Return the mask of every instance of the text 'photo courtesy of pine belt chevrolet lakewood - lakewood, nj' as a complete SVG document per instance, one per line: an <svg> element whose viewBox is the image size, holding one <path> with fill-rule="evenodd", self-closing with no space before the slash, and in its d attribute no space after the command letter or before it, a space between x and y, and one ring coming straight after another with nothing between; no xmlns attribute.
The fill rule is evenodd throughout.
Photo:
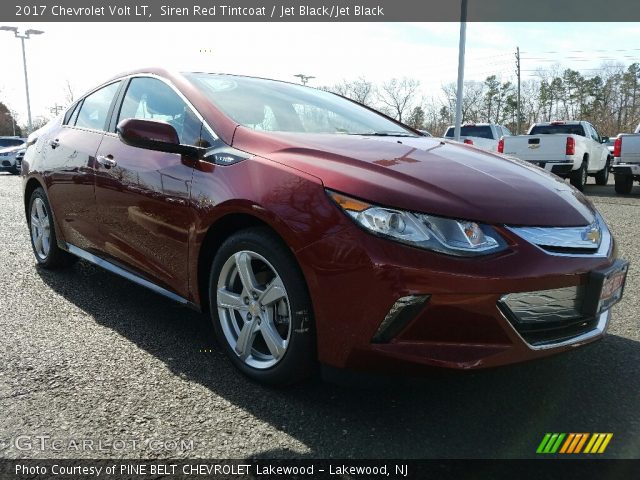
<svg viewBox="0 0 640 480"><path fill-rule="evenodd" d="M485 368L539 358L598 340L607 330L612 306L622 298L629 263L617 258L616 243L601 215L581 192L551 171L508 155L522 146L533 153L542 151L555 135L538 139L541 148L530 149L528 141L544 130L561 129L562 152L588 148L571 136L579 129L590 132L590 124L541 124L526 137L510 137L502 128L494 146L485 150L444 138L434 138L353 101L328 92L284 82L233 75L171 72L155 68L132 71L99 85L29 137L22 164L24 206L35 257L42 268L57 270L81 258L211 316L217 340L235 366L250 378L269 384L291 384L312 374L318 364L347 369L382 371ZM604 167L595 164L572 176L573 162L567 159L560 173L582 188L585 174L597 175Z"/></svg>

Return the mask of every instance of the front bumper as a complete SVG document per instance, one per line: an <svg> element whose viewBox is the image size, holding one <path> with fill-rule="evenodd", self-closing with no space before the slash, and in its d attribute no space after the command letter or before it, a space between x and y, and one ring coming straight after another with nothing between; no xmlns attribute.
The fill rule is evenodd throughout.
<svg viewBox="0 0 640 480"><path fill-rule="evenodd" d="M320 362L334 367L364 370L384 370L413 367L441 367L455 369L474 369L524 361L567 350L596 340L604 335L610 316L609 310L579 325L572 334L535 345L515 327L501 303L506 294L520 292L530 292L586 286L591 271L611 267L615 258L615 248L612 241L608 252L601 256L550 255L538 247L526 242L505 228L499 230L509 245L509 251L485 257L457 258L421 250L376 237L354 226L302 249L297 254L308 282L314 305ZM398 321L397 310L405 304L413 310ZM383 328L387 320L391 325L390 329Z"/></svg>
<svg viewBox="0 0 640 480"><path fill-rule="evenodd" d="M13 171L17 168L19 170L21 161L22 160L18 161L16 155L12 156L0 156L0 171Z"/></svg>

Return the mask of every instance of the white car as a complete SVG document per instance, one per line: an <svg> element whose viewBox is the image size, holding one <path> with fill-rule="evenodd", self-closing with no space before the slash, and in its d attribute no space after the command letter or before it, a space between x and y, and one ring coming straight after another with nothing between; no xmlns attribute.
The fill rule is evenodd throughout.
<svg viewBox="0 0 640 480"><path fill-rule="evenodd" d="M489 123L467 123L461 126L460 141L466 144L473 145L488 151L497 152L498 148L498 143L500 138L512 135L510 131L505 127L501 125ZM455 126L449 126L445 132L444 136L449 139L453 139L455 134Z"/></svg>
<svg viewBox="0 0 640 480"><path fill-rule="evenodd" d="M608 181L610 166L612 162L612 156L597 131L588 121L555 121L532 124L527 135L506 137L499 142L498 152L513 156L536 165L561 177L570 179L570 183L579 190L583 190L589 176L594 176L598 185L606 185Z"/></svg>
<svg viewBox="0 0 640 480"><path fill-rule="evenodd" d="M14 174L20 173L21 161L22 156L18 159L18 155L21 151L24 154L25 147L26 149L25 139L17 137L0 137L0 171L7 171Z"/></svg>

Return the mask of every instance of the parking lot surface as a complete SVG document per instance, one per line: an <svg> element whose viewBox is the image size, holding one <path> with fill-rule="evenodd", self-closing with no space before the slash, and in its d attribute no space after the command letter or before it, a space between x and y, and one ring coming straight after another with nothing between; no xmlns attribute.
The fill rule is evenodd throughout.
<svg viewBox="0 0 640 480"><path fill-rule="evenodd" d="M612 185L596 187L591 180L585 191L602 213L617 239L620 255L632 261L624 298L614 309L608 336L602 341L565 354L539 361L480 372L381 382L363 377L348 382L326 383L316 379L288 389L274 390L253 384L237 372L214 343L209 319L81 260L69 270L51 272L36 268L28 237L19 177L0 174L0 346L0 457L13 458L427 458L532 458L544 432L612 432L614 436L603 457L640 458L640 335L638 311L640 300L640 186L629 196L615 196Z"/></svg>

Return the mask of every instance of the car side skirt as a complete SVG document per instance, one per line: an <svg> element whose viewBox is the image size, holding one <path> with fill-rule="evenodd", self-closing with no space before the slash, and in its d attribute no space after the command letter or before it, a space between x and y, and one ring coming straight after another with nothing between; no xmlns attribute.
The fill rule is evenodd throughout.
<svg viewBox="0 0 640 480"><path fill-rule="evenodd" d="M104 269L146 288L154 292L164 296L176 302L189 307L195 310L200 311L198 306L186 299L164 288L159 286L140 276L108 261L73 245L67 243L66 248L68 252Z"/></svg>

